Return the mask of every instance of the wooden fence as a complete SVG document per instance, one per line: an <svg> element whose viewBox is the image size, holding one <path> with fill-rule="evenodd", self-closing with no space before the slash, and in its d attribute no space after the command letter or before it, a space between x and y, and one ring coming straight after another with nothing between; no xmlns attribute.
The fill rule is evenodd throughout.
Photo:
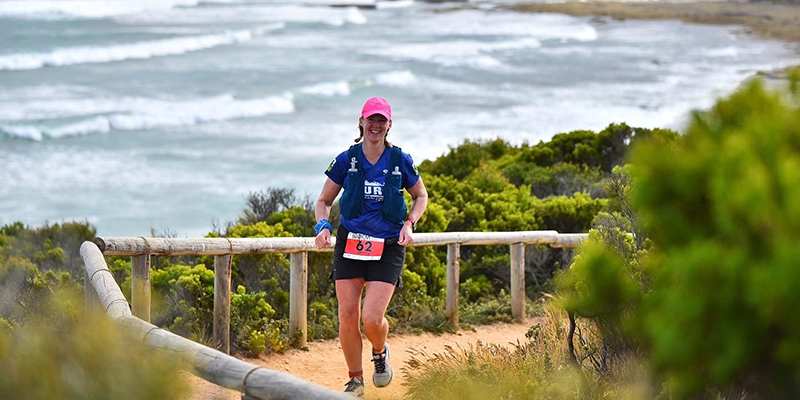
<svg viewBox="0 0 800 400"><path fill-rule="evenodd" d="M313 399L341 398L340 394L280 372L268 370L230 357L230 315L232 255L279 253L290 253L290 307L289 324L291 336L299 331L300 345L305 347L307 340L307 296L308 252L330 252L336 242L333 237L331 247L316 249L313 238L218 238L186 239L131 237L99 237L82 245L81 253L86 269L86 307L95 308L100 307L119 324L129 328L138 334L146 344L159 350L188 356L195 374L216 384L239 391L248 396L265 399L290 399L299 397ZM150 325L150 272L151 256L195 256L215 255L213 338L219 351L211 349ZM461 245L509 245L512 307L512 315L517 321L525 318L524 248L525 244L544 244L553 247L574 247L586 238L586 234L561 234L555 231L524 231L520 232L456 232L415 234L413 246L447 246L446 313L451 325L458 328L459 259ZM132 311L108 269L103 256L130 256L132 261Z"/></svg>

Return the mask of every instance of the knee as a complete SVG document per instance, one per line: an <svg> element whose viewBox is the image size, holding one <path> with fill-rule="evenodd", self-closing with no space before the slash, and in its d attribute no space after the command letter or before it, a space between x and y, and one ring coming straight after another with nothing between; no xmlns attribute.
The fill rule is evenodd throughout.
<svg viewBox="0 0 800 400"><path fill-rule="evenodd" d="M380 329L383 323L384 319L383 314L373 313L367 312L365 311L362 317L363 324L365 330L373 330Z"/></svg>
<svg viewBox="0 0 800 400"><path fill-rule="evenodd" d="M359 318L359 311L358 307L344 307L344 308L340 306L339 311L339 322L341 326L349 327L358 326Z"/></svg>

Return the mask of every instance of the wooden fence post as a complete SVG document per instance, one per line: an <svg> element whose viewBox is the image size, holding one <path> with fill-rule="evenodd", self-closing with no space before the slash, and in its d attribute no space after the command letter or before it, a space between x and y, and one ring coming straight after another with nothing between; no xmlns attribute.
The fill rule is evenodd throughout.
<svg viewBox="0 0 800 400"><path fill-rule="evenodd" d="M521 323L525 317L525 304L526 297L524 277L525 268L524 251L524 243L517 243L510 245L510 269L511 291L511 295L512 317Z"/></svg>
<svg viewBox="0 0 800 400"><path fill-rule="evenodd" d="M459 323L458 302L460 274L460 243L452 243L447 245L447 259L446 282L446 315L450 324L454 329L458 329Z"/></svg>
<svg viewBox="0 0 800 400"><path fill-rule="evenodd" d="M150 270L151 266L151 259L150 254L131 256L132 276L132 291L131 295L132 309L132 314L137 317L147 322L150 322L151 292Z"/></svg>
<svg viewBox="0 0 800 400"><path fill-rule="evenodd" d="M290 297L289 326L290 336L295 337L297 331L300 330L299 346L304 348L307 344L307 300L308 252L302 252L300 253L292 253L290 256L290 263L291 267L290 276Z"/></svg>
<svg viewBox="0 0 800 400"><path fill-rule="evenodd" d="M225 353L230 355L230 315L231 293L231 254L215 256L214 269L215 274L214 295L213 338L216 348Z"/></svg>

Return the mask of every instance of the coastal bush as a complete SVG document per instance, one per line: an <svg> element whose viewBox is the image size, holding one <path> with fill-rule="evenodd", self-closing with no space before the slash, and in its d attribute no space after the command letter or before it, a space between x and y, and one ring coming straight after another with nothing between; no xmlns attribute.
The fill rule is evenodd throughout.
<svg viewBox="0 0 800 400"><path fill-rule="evenodd" d="M202 264L194 266L176 265L151 271L151 282L152 290L159 296L154 296L154 300L164 300L153 302L151 320L158 326L164 327L172 332L202 343L210 343L213 314L213 302L214 272Z"/></svg>
<svg viewBox="0 0 800 400"><path fill-rule="evenodd" d="M212 345L211 340L213 321L214 273L202 264L193 266L177 265L151 271L151 284L155 293L152 319L154 324L164 327L172 332L202 343ZM238 285L236 289L231 295L231 346L234 351L243 351L255 356L266 351L283 351L288 347L290 340L285 328L286 322L275 318L276 312L267 293L262 291L250 292L242 285Z"/></svg>
<svg viewBox="0 0 800 400"><path fill-rule="evenodd" d="M274 296L277 301L283 297L282 291L289 290L290 262L284 254L264 254L262 255L233 255L231 263L235 266L232 270L232 286L242 285L251 290L266 291L270 297ZM229 228L226 237L237 238L258 238L281 237L292 237L291 233L285 231L281 223L271 224L264 221L253 224L238 224ZM288 308L280 307L273 303L279 316L288 315Z"/></svg>
<svg viewBox="0 0 800 400"><path fill-rule="evenodd" d="M246 207L243 211L243 215L239 218L239 225L253 225L259 222L263 222L280 211L288 209L298 202L293 188L275 188L271 187L264 190L249 193L246 199Z"/></svg>
<svg viewBox="0 0 800 400"><path fill-rule="evenodd" d="M498 293L493 292L484 294L473 301L468 301L462 298L459 299L459 321L463 324L468 326L473 325L483 325L501 322L512 322L511 305L511 295L504 289L500 289ZM540 315L542 310L531 301L525 301L526 315Z"/></svg>
<svg viewBox="0 0 800 400"><path fill-rule="evenodd" d="M65 222L53 224L46 223L39 227L27 227L19 221L0 227L0 235L2 239L0 247L6 257L16 257L29 260L35 264L40 271L66 271L77 280L83 280L83 266L79 252L80 245L85 241L91 241L95 236L96 230L89 222Z"/></svg>
<svg viewBox="0 0 800 400"><path fill-rule="evenodd" d="M587 232L597 214L607 206L605 187L614 167L623 162L631 145L648 137L659 137L666 141L675 140L677 134L670 130L633 128L623 124L612 124L600 132L580 131L558 134L550 141L532 145L525 143L516 148L503 141L465 142L434 161L421 164L429 196L429 205L440 210L442 231L503 231L549 229L565 232ZM508 274L508 249L504 247L481 246L461 248L462 280L484 277L498 290L509 285ZM444 250L426 249L428 266L415 270L427 280L430 295L434 295L444 282ZM555 271L531 264L525 268L533 275L537 271L541 272L542 279L528 279L529 287L545 284ZM562 251L547 249L538 260L570 260L561 256ZM411 249L409 253L414 262L408 262L411 269L416 263L420 249Z"/></svg>
<svg viewBox="0 0 800 400"><path fill-rule="evenodd" d="M637 141L653 136L676 137L677 133L669 130L659 129L633 128L623 123L621 124L611 124L603 130L596 133L592 131L580 130L554 135L549 142L541 142L534 146L524 146L515 156L518 160L542 166L550 166L560 163L565 163L585 166L591 168L599 168L606 173L611 172L614 166L624 164L629 147Z"/></svg>
<svg viewBox="0 0 800 400"><path fill-rule="evenodd" d="M645 229L661 251L646 266L652 273L653 291L643 305L637 328L650 346L653 365L659 374L672 382L677 395L687 397L711 388L722 392L743 391L764 398L790 398L800 390L800 341L800 325L792 312L800 300L800 273L797 243L800 237L800 95L795 84L789 92L769 92L756 80L729 98L719 101L710 111L696 115L683 140L676 145L666 147L657 142L646 145L635 153L634 164L639 183L633 193L634 204L640 209Z"/></svg>
<svg viewBox="0 0 800 400"><path fill-rule="evenodd" d="M244 286L239 285L231 297L231 329L232 345L245 351L252 355L256 356L269 350L281 352L286 348L286 340L280 334L281 325L271 320L276 312L266 300L265 292L247 293Z"/></svg>
<svg viewBox="0 0 800 400"><path fill-rule="evenodd" d="M438 231L503 231L553 229L563 232L586 232L597 213L605 207L607 200L576 192L572 197L561 196L538 199L530 196L527 186L516 187L503 176L495 166L481 163L466 179L460 180L446 176L425 176L431 207L431 215L436 217ZM463 246L461 250L461 281L478 279L492 284L494 294L501 289L510 289L508 246ZM407 257L407 267L422 276L427 285L428 295L438 296L444 287L446 275L446 248L421 247L409 249ZM528 285L532 287L544 284L556 270L547 269L541 280L527 279ZM548 249L545 256L539 258L539 264L545 260L558 260L562 251ZM535 259L530 259L526 268L531 275L541 270ZM425 227L427 221L423 220L420 227Z"/></svg>
<svg viewBox="0 0 800 400"><path fill-rule="evenodd" d="M570 197L565 196L549 197L543 200L535 199L532 209L533 212L540 216L542 222L541 226L545 229L555 230L561 233L575 233L586 232L591 226L593 220L598 213L606 207L607 199L593 199L590 195L583 193L575 193Z"/></svg>
<svg viewBox="0 0 800 400"><path fill-rule="evenodd" d="M526 185L530 187L532 197L545 198L551 196L570 196L577 192L589 194L592 198L605 197L604 180L604 172L597 167L591 167L561 162L548 166L541 166L525 163L509 158L509 163L500 166L503 173L508 178L510 182L517 186Z"/></svg>
<svg viewBox="0 0 800 400"><path fill-rule="evenodd" d="M647 359L655 378L655 386L672 398L696 398L706 396L769 398L791 398L799 389L800 326L790 312L800 301L796 288L800 283L800 271L797 267L800 224L800 100L795 86L788 92L768 92L757 80L726 99L720 101L709 111L696 114L685 136L674 142L656 138L643 143L633 152L632 208L640 214L641 233L653 239L654 248L639 236L629 237L621 225L610 225L626 212L624 208L596 219L605 226L591 234L570 272L563 276L559 285L566 309L592 321L601 331L600 343L622 345Z"/></svg>
<svg viewBox="0 0 800 400"><path fill-rule="evenodd" d="M433 161L426 160L421 163L419 167L421 171L431 175L445 176L449 176L459 180L466 177L479 167L482 161L497 160L508 152L512 150L510 144L501 139L497 139L486 141L471 141L465 139L461 145L454 147L450 147L449 152Z"/></svg>
<svg viewBox="0 0 800 400"><path fill-rule="evenodd" d="M11 247L19 240L18 232L13 232L11 236L6 236L3 244L0 248L0 302L0 317L3 321L2 325L14 328L24 325L34 318L52 312L57 312L62 314L52 316L67 318L63 313L70 315L76 314L84 305L76 300L83 290L82 283L82 273L80 280L72 279L69 272L65 270L52 269L44 271L40 270L34 260L24 257L25 253ZM61 308L53 308L48 306L50 301L57 296L63 296L65 303ZM44 254L41 252L31 252L35 254Z"/></svg>
<svg viewBox="0 0 800 400"><path fill-rule="evenodd" d="M327 297L325 301L319 300L310 302L308 306L308 337L312 339L332 339L338 337L338 312L336 301L334 297Z"/></svg>

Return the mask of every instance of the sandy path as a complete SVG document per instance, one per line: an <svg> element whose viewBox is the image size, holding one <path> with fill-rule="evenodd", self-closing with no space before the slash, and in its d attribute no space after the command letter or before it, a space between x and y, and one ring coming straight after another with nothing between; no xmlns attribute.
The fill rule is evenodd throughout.
<svg viewBox="0 0 800 400"><path fill-rule="evenodd" d="M389 387L378 389L373 386L371 380L372 364L369 360L369 350L372 346L364 339L364 368L366 384L366 399L401 400L405 392L405 376L400 370L410 358L409 349L423 350L430 355L443 352L446 345L466 347L479 341L506 346L517 341L524 342L527 329L535 323L533 318L521 323L505 323L475 327L475 331L462 330L455 334L448 333L440 335L426 333L419 335L390 335L389 342L392 349L392 364L395 371L394 380ZM337 391L342 390L347 379L347 371L338 340L309 342L309 351L292 349L283 354L276 354L245 360L274 370L286 372ZM222 388L196 377L188 375L195 390L190 400L241 399L238 392Z"/></svg>

